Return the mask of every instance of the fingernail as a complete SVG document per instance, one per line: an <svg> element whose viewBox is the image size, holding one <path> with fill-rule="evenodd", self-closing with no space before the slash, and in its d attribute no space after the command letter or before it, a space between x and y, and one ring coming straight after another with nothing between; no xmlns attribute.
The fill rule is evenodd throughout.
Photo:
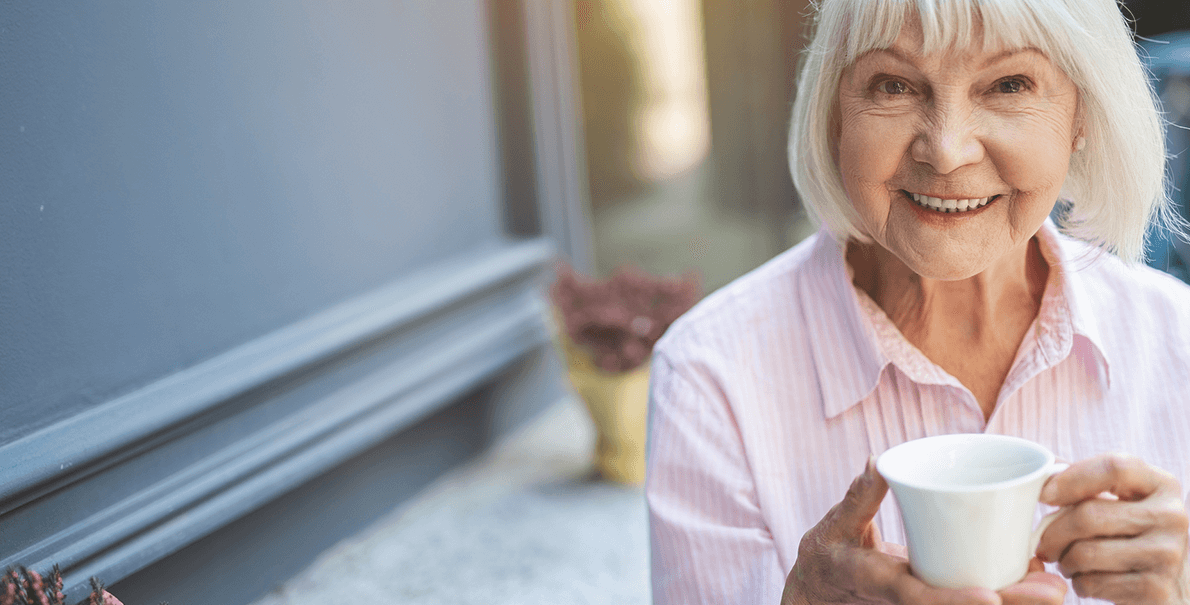
<svg viewBox="0 0 1190 605"><path fill-rule="evenodd" d="M870 475L874 473L876 469L876 455L870 455L867 461L865 469L865 473Z"/></svg>

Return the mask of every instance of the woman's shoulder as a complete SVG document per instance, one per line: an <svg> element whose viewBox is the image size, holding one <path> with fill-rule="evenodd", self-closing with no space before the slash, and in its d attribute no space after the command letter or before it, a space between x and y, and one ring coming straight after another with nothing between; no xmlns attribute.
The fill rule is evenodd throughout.
<svg viewBox="0 0 1190 605"><path fill-rule="evenodd" d="M1075 281L1077 304L1089 306L1098 322L1132 325L1136 327L1167 332L1168 337L1185 340L1190 345L1190 286L1165 272L1140 264L1128 264L1113 255L1102 252L1088 244L1064 237L1063 246L1066 252L1066 269Z"/></svg>
<svg viewBox="0 0 1190 605"><path fill-rule="evenodd" d="M672 324L657 345L657 350L670 353L700 344L719 347L743 340L747 334L757 334L779 322L784 330L797 329L800 322L786 320L800 316L801 291L805 286L802 275L823 271L823 246L835 245L826 234L819 232L710 294Z"/></svg>

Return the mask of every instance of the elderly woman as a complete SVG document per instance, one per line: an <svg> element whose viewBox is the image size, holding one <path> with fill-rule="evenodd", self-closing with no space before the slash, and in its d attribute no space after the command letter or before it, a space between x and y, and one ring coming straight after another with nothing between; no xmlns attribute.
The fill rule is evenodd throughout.
<svg viewBox="0 0 1190 605"><path fill-rule="evenodd" d="M1164 215L1162 125L1123 17L1112 0L821 0L793 111L789 153L797 190L823 226L818 234L709 297L675 324L656 349L653 366L647 492L651 530L655 603L1054 603L1098 599L1122 603L1183 603L1188 526L1184 490L1190 470L1190 290L1173 279L1137 265L1147 228ZM1073 464L1046 484L1043 501L1070 508L1046 530L1026 578L1003 591L937 589L914 578L905 560L899 514L870 458L906 440L959 431L1009 434L1039 442ZM1066 209L1060 232L1048 218L1059 199Z"/></svg>

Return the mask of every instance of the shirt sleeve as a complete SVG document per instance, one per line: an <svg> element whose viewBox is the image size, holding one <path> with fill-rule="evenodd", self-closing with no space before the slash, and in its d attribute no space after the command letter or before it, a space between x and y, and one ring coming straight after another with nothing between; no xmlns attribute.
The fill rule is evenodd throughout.
<svg viewBox="0 0 1190 605"><path fill-rule="evenodd" d="M660 351L654 356L651 377L646 495L649 512L653 600L656 605L681 604L779 604L786 578L772 536L759 509L753 478L745 455L738 424L722 391L712 380L689 367L673 363Z"/></svg>

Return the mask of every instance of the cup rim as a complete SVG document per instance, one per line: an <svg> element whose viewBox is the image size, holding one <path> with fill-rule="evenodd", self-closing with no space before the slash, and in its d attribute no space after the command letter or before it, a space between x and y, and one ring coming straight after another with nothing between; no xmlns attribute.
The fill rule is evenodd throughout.
<svg viewBox="0 0 1190 605"><path fill-rule="evenodd" d="M959 492L966 493L999 490L1030 482L1041 476L1049 474L1056 461L1055 455L1046 447L1030 440L1014 436L978 433L959 433L923 437L903 442L886 450L877 457L876 469L887 483L905 486L921 490L934 491ZM1023 446L1042 454L1046 460L1038 468L1024 475L1003 481L973 485L944 486L914 481L899 477L895 471L890 472L887 455L897 450L905 449L924 440L939 441L993 441L1008 442Z"/></svg>

